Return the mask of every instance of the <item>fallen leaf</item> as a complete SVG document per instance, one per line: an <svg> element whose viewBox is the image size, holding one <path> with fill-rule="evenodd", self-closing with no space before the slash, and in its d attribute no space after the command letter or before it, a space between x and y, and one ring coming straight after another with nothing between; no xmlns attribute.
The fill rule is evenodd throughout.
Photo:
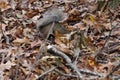
<svg viewBox="0 0 120 80"><path fill-rule="evenodd" d="M18 38L14 40L13 43L23 44L24 43L29 44L30 42L28 38L24 38L20 39L22 38Z"/></svg>
<svg viewBox="0 0 120 80"><path fill-rule="evenodd" d="M25 15L26 16L29 18L31 18L38 14L39 12L39 10L32 10L28 11Z"/></svg>
<svg viewBox="0 0 120 80"><path fill-rule="evenodd" d="M7 9L11 7L9 6L7 0L0 0L0 5L1 11L7 10Z"/></svg>
<svg viewBox="0 0 120 80"><path fill-rule="evenodd" d="M75 8L73 9L70 11L69 10L69 15L68 20L71 21L75 21L80 20L80 16L79 18L80 14L80 13L78 9Z"/></svg>
<svg viewBox="0 0 120 80"><path fill-rule="evenodd" d="M8 71L11 67L16 65L16 64L10 61L8 61L8 62L4 64L2 62L0 65L0 71L2 71L6 69L8 69Z"/></svg>
<svg viewBox="0 0 120 80"><path fill-rule="evenodd" d="M95 21L95 17L94 19L93 15L89 15L90 20L94 23Z"/></svg>

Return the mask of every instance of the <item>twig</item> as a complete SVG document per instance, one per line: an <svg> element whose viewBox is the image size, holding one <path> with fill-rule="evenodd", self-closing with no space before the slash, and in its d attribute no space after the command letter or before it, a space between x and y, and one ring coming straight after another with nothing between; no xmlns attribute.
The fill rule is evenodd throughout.
<svg viewBox="0 0 120 80"><path fill-rule="evenodd" d="M108 3L108 1L105 1L100 11L103 12L105 9Z"/></svg>
<svg viewBox="0 0 120 80"><path fill-rule="evenodd" d="M40 57L41 59L42 55L42 52L43 54L44 50L47 40L49 36L49 34L51 34L53 28L55 23L53 22L48 33L46 38L45 39L45 43L41 44L41 46L39 48L38 54L36 54L35 59L31 67L30 72L34 69L35 66L38 62ZM27 80L29 78L30 74L27 76Z"/></svg>
<svg viewBox="0 0 120 80"><path fill-rule="evenodd" d="M106 51L109 53L111 53L118 50L120 46L120 42L114 42L115 44L113 46L109 47L110 48Z"/></svg>
<svg viewBox="0 0 120 80"><path fill-rule="evenodd" d="M42 74L38 76L39 77L35 80L41 80L39 79L43 76L56 69L56 67L54 67L48 70Z"/></svg>
<svg viewBox="0 0 120 80"><path fill-rule="evenodd" d="M41 53L44 52L45 45L49 36L51 33L54 26L55 22L53 22L48 33L46 38L45 39L45 43L41 44L40 49L39 47L39 51L35 58L35 60L32 67L34 68L35 64L37 64L38 60L41 56L40 52Z"/></svg>
<svg viewBox="0 0 120 80"><path fill-rule="evenodd" d="M120 75L116 76L111 77L114 79L112 80L119 80L120 79Z"/></svg>
<svg viewBox="0 0 120 80"><path fill-rule="evenodd" d="M98 55L102 53L104 48L105 48L107 43L110 38L110 36L114 28L115 29L117 27L112 25L112 20L113 22L114 18L111 18L110 23L110 24L112 28L109 33L109 34L105 40L105 42L101 49L98 51L95 57L96 63L97 61L97 59Z"/></svg>
<svg viewBox="0 0 120 80"><path fill-rule="evenodd" d="M69 67L75 71L80 79L82 79L82 76L78 69L76 65L72 63L71 59L65 54L62 52L57 50L54 46L50 45L48 45L47 50L48 48L48 52L52 53L52 54L62 57L67 63Z"/></svg>
<svg viewBox="0 0 120 80"><path fill-rule="evenodd" d="M110 24L112 28L110 32L109 33L108 37L107 37L103 46L101 49L102 51L103 49L106 45L108 41L113 30L114 29L117 27L112 24L112 23L115 18L116 15L115 15L113 16L112 16L110 20ZM111 12L111 11L110 10L110 12Z"/></svg>
<svg viewBox="0 0 120 80"><path fill-rule="evenodd" d="M40 47L38 53L37 55L36 53L35 59L32 65L31 66L30 70L29 71L31 72L34 68L37 63L38 63L39 59L42 55L43 50L45 46L44 42ZM28 80L30 76L31 73L29 73L27 76L26 80Z"/></svg>
<svg viewBox="0 0 120 80"><path fill-rule="evenodd" d="M103 46L101 49L102 51L104 49L109 39L112 32L115 27L115 26L112 25L112 21L111 23L110 21L112 29L111 30L109 33L108 37L107 37Z"/></svg>
<svg viewBox="0 0 120 80"><path fill-rule="evenodd" d="M97 73L87 70L80 69L78 70L82 73L91 75L101 77L104 75Z"/></svg>
<svg viewBox="0 0 120 80"><path fill-rule="evenodd" d="M55 70L56 72L64 76L70 77L74 77L77 78L79 76L68 74L66 74L56 69Z"/></svg>
<svg viewBox="0 0 120 80"><path fill-rule="evenodd" d="M79 48L76 48L75 51L75 56L76 54L75 58L76 57L73 63L76 65L77 65L77 61L79 58L80 52L81 52Z"/></svg>

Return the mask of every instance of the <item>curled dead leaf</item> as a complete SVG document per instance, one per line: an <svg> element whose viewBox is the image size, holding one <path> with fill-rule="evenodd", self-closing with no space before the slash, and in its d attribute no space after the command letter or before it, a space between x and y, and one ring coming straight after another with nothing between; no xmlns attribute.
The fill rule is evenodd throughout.
<svg viewBox="0 0 120 80"><path fill-rule="evenodd" d="M73 8L70 12L69 10L69 15L68 20L71 21L76 21L80 19L79 17L80 15L79 9L78 11L75 7L74 10Z"/></svg>
<svg viewBox="0 0 120 80"><path fill-rule="evenodd" d="M13 43L16 43L21 44L25 43L29 44L30 42L28 38L24 38L20 39L22 38L18 38L14 40Z"/></svg>
<svg viewBox="0 0 120 80"><path fill-rule="evenodd" d="M25 15L26 16L29 18L31 18L38 14L39 12L39 10L32 10L28 11Z"/></svg>

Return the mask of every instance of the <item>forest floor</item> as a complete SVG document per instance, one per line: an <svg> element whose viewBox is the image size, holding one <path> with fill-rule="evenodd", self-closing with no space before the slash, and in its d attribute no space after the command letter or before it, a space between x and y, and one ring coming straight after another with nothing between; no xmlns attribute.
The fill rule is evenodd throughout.
<svg viewBox="0 0 120 80"><path fill-rule="evenodd" d="M119 80L120 78L120 11L120 5L115 8L106 7L109 0L104 1L102 6L99 5L97 1L93 0L0 0L0 80ZM41 39L41 38L37 29L37 21L42 18L45 12L55 7L62 9L66 14L66 20L61 24L65 26L70 33L65 34L57 33L59 32L54 33L54 40L53 38L54 43L49 43L49 41L45 39Z"/></svg>

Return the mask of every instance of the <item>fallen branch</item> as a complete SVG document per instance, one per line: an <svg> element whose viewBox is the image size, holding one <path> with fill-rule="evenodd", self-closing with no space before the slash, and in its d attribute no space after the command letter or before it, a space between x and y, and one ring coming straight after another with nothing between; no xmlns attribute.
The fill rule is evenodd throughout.
<svg viewBox="0 0 120 80"><path fill-rule="evenodd" d="M71 59L65 54L62 52L57 50L54 46L50 45L48 45L47 50L48 48L48 52L52 53L52 54L62 57L67 63L69 67L75 71L80 79L82 79L82 76L78 69L76 65L72 63Z"/></svg>
<svg viewBox="0 0 120 80"><path fill-rule="evenodd" d="M62 57L67 63L69 67L75 71L76 71L76 72L81 79L82 79L82 77L81 73L87 74L95 76L102 77L104 75L97 73L93 72L88 70L78 69L76 65L73 63L72 62L70 58L65 54L62 52L58 50L53 46L52 45L48 45L48 52L49 52L55 55Z"/></svg>

